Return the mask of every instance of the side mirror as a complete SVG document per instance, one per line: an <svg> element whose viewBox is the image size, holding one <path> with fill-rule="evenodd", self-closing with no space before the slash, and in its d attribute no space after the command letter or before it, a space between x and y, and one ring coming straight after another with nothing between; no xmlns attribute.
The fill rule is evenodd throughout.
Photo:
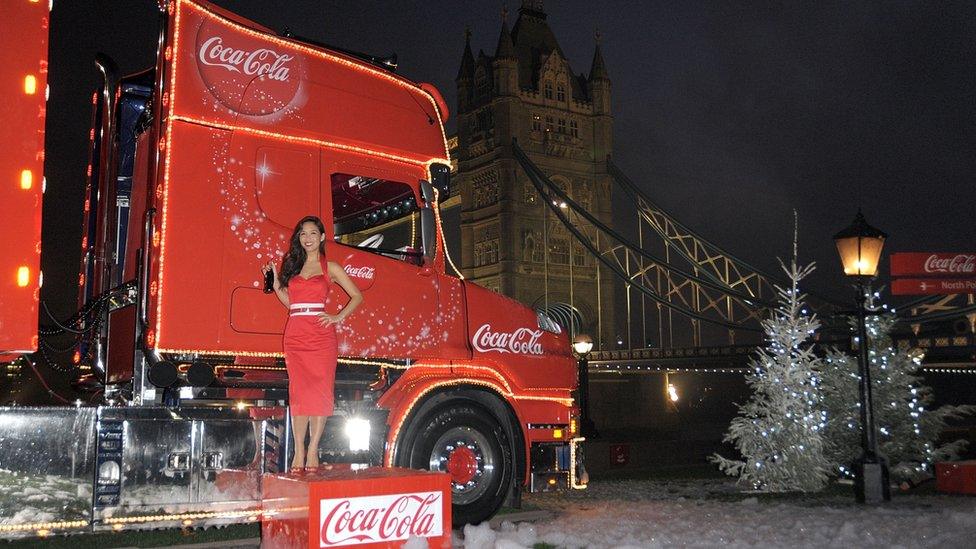
<svg viewBox="0 0 976 549"><path fill-rule="evenodd" d="M430 207L434 202L435 198L435 194L433 185L429 182L421 179L420 184L420 191L421 197L425 204L425 207Z"/></svg>
<svg viewBox="0 0 976 549"><path fill-rule="evenodd" d="M421 231L423 251L426 262L433 261L436 251L437 233L435 213L429 205L420 210Z"/></svg>
<svg viewBox="0 0 976 549"><path fill-rule="evenodd" d="M450 195L450 167L444 164L436 163L430 166L431 182L435 188L437 188L441 196L445 201Z"/></svg>

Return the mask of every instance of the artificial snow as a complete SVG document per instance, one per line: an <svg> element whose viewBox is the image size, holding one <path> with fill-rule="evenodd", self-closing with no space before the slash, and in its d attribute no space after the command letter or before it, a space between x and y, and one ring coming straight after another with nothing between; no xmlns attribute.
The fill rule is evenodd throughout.
<svg viewBox="0 0 976 549"><path fill-rule="evenodd" d="M524 501L527 505L552 512L552 517L532 523L503 523L494 530L487 523L464 526L463 539L455 539L455 546L467 549L519 549L541 544L563 548L610 548L717 547L730 548L763 547L817 548L824 547L909 547L970 548L976 545L976 498L962 496L895 494L891 503L873 506L855 504L853 493L793 496L784 493L771 497L743 493L732 480L688 480L594 481L587 490L561 494L527 495Z"/></svg>

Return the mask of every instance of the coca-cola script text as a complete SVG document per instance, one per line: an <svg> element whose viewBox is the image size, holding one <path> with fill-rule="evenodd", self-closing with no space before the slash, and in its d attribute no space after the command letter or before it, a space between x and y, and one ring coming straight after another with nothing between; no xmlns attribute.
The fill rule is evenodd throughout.
<svg viewBox="0 0 976 549"><path fill-rule="evenodd" d="M375 543L409 539L411 537L437 537L443 534L443 506L440 491L376 496L327 499L320 500L320 547L330 547L368 543Z"/></svg>
<svg viewBox="0 0 976 549"><path fill-rule="evenodd" d="M543 330L532 330L528 328L519 328L512 332L492 331L490 324L485 324L476 330L472 340L473 347L480 352L492 352L542 355L544 350L539 340L543 333Z"/></svg>

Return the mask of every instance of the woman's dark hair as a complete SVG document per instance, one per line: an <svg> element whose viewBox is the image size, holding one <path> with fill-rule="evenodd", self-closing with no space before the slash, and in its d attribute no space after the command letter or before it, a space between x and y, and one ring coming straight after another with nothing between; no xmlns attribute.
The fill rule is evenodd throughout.
<svg viewBox="0 0 976 549"><path fill-rule="evenodd" d="M299 221L296 225L291 236L289 249L283 259L281 268L279 274L279 282L282 287L287 287L290 279L299 274L304 265L307 258L307 253L301 245L300 239L300 235L303 225L309 222L314 223L321 234L325 235L325 228L320 218L313 216L306 216ZM319 251L323 258L325 257L325 244L324 240L320 242Z"/></svg>

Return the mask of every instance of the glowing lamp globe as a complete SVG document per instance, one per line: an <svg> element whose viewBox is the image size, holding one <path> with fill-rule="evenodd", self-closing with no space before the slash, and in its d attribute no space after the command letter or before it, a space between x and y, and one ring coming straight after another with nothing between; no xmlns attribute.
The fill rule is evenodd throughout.
<svg viewBox="0 0 976 549"><path fill-rule="evenodd" d="M593 344L592 338L586 334L580 334L576 336L572 345L576 353L580 355L586 355L592 350Z"/></svg>
<svg viewBox="0 0 976 549"><path fill-rule="evenodd" d="M867 224L862 214L859 210L853 222L850 226L839 232L833 237L842 262L845 275L855 277L872 277L877 274L878 266L884 243L887 235L883 232Z"/></svg>

